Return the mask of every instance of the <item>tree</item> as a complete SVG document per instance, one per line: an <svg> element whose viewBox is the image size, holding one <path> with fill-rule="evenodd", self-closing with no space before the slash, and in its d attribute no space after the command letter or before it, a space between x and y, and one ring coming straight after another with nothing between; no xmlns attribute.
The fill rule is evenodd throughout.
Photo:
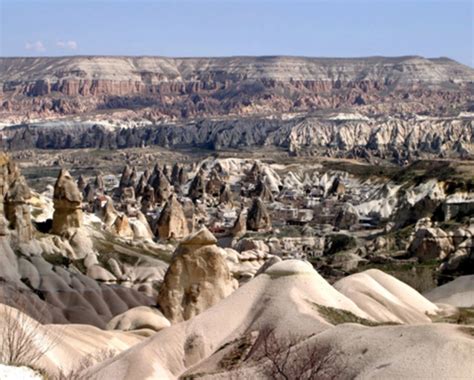
<svg viewBox="0 0 474 380"><path fill-rule="evenodd" d="M263 367L264 376L273 379L294 380L335 379L340 377L341 372L345 366L340 352L332 347L312 342L305 342L293 335L285 339L278 339L273 329L263 329L254 345L259 347L262 359L269 361Z"/></svg>

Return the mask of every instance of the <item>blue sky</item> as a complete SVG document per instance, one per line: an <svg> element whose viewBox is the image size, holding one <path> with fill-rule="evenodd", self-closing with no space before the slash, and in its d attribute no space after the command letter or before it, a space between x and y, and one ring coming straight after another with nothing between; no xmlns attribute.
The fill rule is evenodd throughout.
<svg viewBox="0 0 474 380"><path fill-rule="evenodd" d="M65 0L0 0L1 21L0 52L1 56L102 55L216 56L241 55L289 55L343 57L379 55L393 56L404 55L420 55L428 57L447 56L474 67L474 6L471 0L449 0L441 1L419 0L397 0L267 1L225 1L193 0L187 1Z"/></svg>

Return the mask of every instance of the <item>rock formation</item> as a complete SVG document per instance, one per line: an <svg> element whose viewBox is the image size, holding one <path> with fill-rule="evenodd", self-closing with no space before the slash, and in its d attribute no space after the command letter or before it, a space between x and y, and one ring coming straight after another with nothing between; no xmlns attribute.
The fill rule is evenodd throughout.
<svg viewBox="0 0 474 380"><path fill-rule="evenodd" d="M341 229L349 229L357 225L359 221L359 215L357 210L352 204L346 203L338 212L336 216L335 223L336 226Z"/></svg>
<svg viewBox="0 0 474 380"><path fill-rule="evenodd" d="M232 206L233 202L233 197L232 192L229 185L226 183L221 186L220 191L219 200L219 204Z"/></svg>
<svg viewBox="0 0 474 380"><path fill-rule="evenodd" d="M33 236L33 231L34 229L31 223L31 218L29 206L27 202L31 197L31 192L23 176L19 176L10 186L5 197L5 215L10 224L10 228L14 229L17 231L19 242L25 242L31 240Z"/></svg>
<svg viewBox="0 0 474 380"><path fill-rule="evenodd" d="M80 175L77 181L77 185L80 192L83 192L85 189L87 185L87 182L83 176L84 175Z"/></svg>
<svg viewBox="0 0 474 380"><path fill-rule="evenodd" d="M95 178L94 181L94 186L97 191L103 193L105 188L104 180L101 173L98 173Z"/></svg>
<svg viewBox="0 0 474 380"><path fill-rule="evenodd" d="M160 311L151 307L144 306L140 306L128 310L125 312L116 316L107 323L106 330L116 330L129 331L143 329L150 329L154 331L158 331L164 328L171 326L170 322L164 317Z"/></svg>
<svg viewBox="0 0 474 380"><path fill-rule="evenodd" d="M247 229L253 231L265 231L271 229L272 227L270 216L264 204L260 198L254 198L252 205L248 212L247 219Z"/></svg>
<svg viewBox="0 0 474 380"><path fill-rule="evenodd" d="M205 182L204 173L202 169L200 169L193 179L190 185L188 193L189 198L190 198L194 201L201 199L205 196L206 193L205 188Z"/></svg>
<svg viewBox="0 0 474 380"><path fill-rule="evenodd" d="M192 118L219 115L257 114L265 110L271 115L297 111L302 112L320 109L349 107L397 112L424 111L447 112L450 106L464 107L470 98L469 83L473 82L473 69L446 58L429 59L413 56L387 58L381 57L340 59L291 57L237 57L215 58L107 57L75 57L1 58L0 80L4 101L1 111L5 116L30 113L33 118L43 115L56 116L107 109L131 108L158 116ZM123 135L134 136L130 130ZM150 100L154 107L149 112ZM168 101L160 101L164 95ZM60 94L60 100L53 95Z"/></svg>
<svg viewBox="0 0 474 380"><path fill-rule="evenodd" d="M170 181L173 186L177 189L183 184L180 174L182 171L182 167L177 163L175 163L172 168Z"/></svg>
<svg viewBox="0 0 474 380"><path fill-rule="evenodd" d="M0 237L8 235L8 227L16 231L16 236L19 243L27 242L33 238L34 228L31 223L30 206L28 203L32 195L30 190L24 178L21 174L16 164L4 153L0 151Z"/></svg>
<svg viewBox="0 0 474 380"><path fill-rule="evenodd" d="M247 230L247 212L243 210L242 209L239 213L237 218L233 226L230 231L231 235L236 239L238 239L246 234Z"/></svg>
<svg viewBox="0 0 474 380"><path fill-rule="evenodd" d="M188 225L183 209L175 194L172 194L168 199L164 207L156 224L156 232L160 239L180 239L189 234Z"/></svg>
<svg viewBox="0 0 474 380"><path fill-rule="evenodd" d="M181 123L178 129L175 124L161 124L141 127L134 130L134 134L127 138L130 128L117 128L112 131L105 127L99 125L92 127L88 124L76 123L74 128L63 128L62 123L42 125L41 123L17 126L2 129L3 138L2 144L12 150L33 148L42 149L98 148L109 149L113 147L126 148L139 147L143 144L173 147L211 146L216 150L230 148L240 149L250 147L274 146L287 149L292 145L298 148L299 156L316 155L334 157L361 158L365 160L371 160L376 157L390 160L398 164L405 164L420 157L470 157L474 152L463 154L458 148L460 143L467 147L472 147L474 129L473 116L460 117L454 116L424 119L415 115L407 117L390 115L390 117L362 116L336 113L332 116L322 116L304 115L287 120L262 118L210 120L206 119ZM256 182L259 172L251 182ZM100 138L90 138L94 134Z"/></svg>
<svg viewBox="0 0 474 380"><path fill-rule="evenodd" d="M156 202L155 201L155 189L150 185L146 185L143 191L142 197L141 200L141 210L146 213L148 211L152 210L155 206Z"/></svg>
<svg viewBox="0 0 474 380"><path fill-rule="evenodd" d="M52 227L52 233L59 235L67 233L69 229L82 227L83 215L81 207L82 201L82 196L74 180L67 170L63 169L60 172L54 187L54 211Z"/></svg>
<svg viewBox="0 0 474 380"><path fill-rule="evenodd" d="M262 201L272 202L274 200L272 192L264 181L261 175L257 178L257 182L254 189L251 191L250 195L255 197L259 197Z"/></svg>
<svg viewBox="0 0 474 380"><path fill-rule="evenodd" d="M154 189L154 199L156 203L161 204L165 202L169 197L172 191L172 189L167 177L162 171L158 169L159 170L155 170L151 184Z"/></svg>
<svg viewBox="0 0 474 380"><path fill-rule="evenodd" d="M453 250L453 248L451 240L446 232L439 228L433 227L421 228L416 231L415 236L409 247L409 252L420 259L423 262L433 260L444 260Z"/></svg>
<svg viewBox="0 0 474 380"><path fill-rule="evenodd" d="M206 193L214 197L216 197L220 195L221 189L224 184L221 180L219 173L213 168L210 172L208 178L205 189Z"/></svg>
<svg viewBox="0 0 474 380"><path fill-rule="evenodd" d="M101 211L101 218L103 222L106 226L112 226L115 222L118 216L118 214L114 207L112 199L108 198L106 202Z"/></svg>
<svg viewBox="0 0 474 380"><path fill-rule="evenodd" d="M225 252L216 246L216 239L207 229L203 228L182 241L176 250L159 292L158 303L166 318L174 323L189 319L207 309L234 291L235 285L225 259Z"/></svg>
<svg viewBox="0 0 474 380"><path fill-rule="evenodd" d="M127 187L134 186L132 177L132 173L136 170L129 167L131 166L127 165L123 169L120 181L119 188L122 189Z"/></svg>
<svg viewBox="0 0 474 380"><path fill-rule="evenodd" d="M112 226L112 229L114 233L121 237L128 238L133 238L133 231L130 225L128 217L125 215L119 215L114 222Z"/></svg>
<svg viewBox="0 0 474 380"><path fill-rule="evenodd" d="M339 177L335 177L333 182L328 192L329 195L334 195L339 196L344 194L345 192L345 185L344 185Z"/></svg>

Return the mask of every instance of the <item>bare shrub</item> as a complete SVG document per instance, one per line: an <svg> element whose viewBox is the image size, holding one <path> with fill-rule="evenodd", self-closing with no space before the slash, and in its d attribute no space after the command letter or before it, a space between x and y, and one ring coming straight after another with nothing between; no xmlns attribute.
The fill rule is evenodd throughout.
<svg viewBox="0 0 474 380"><path fill-rule="evenodd" d="M278 339L273 329L266 329L261 331L256 343L259 347L261 359L268 360L269 364L263 367L264 374L267 378L288 380L293 379L303 380L326 379L334 379L339 378L342 371L345 366L339 351L331 347L314 344L305 344L296 336L290 336L285 339Z"/></svg>
<svg viewBox="0 0 474 380"><path fill-rule="evenodd" d="M103 349L87 355L82 358L74 368L68 371L61 369L57 375L53 377L56 380L87 380L90 378L86 373L87 370L93 366L106 360L112 358L117 355L116 351L112 349Z"/></svg>
<svg viewBox="0 0 474 380"><path fill-rule="evenodd" d="M23 299L18 299L13 303L18 307L13 307L2 305L2 300L0 300L0 310L2 310L0 324L0 363L19 366L24 365L32 367L49 351L57 344L61 336L60 331L51 331L43 328L43 325L38 321L28 316L18 309L27 309L25 304L23 308L21 304L27 301Z"/></svg>

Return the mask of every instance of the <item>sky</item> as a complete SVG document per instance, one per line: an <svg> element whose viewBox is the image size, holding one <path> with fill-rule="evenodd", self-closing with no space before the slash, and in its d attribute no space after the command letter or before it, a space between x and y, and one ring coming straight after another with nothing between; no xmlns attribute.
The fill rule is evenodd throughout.
<svg viewBox="0 0 474 380"><path fill-rule="evenodd" d="M340 57L420 55L427 57L448 57L474 67L474 0L328 0L324 1L258 0L213 0L164 1L140 0L0 0L1 25L0 56L111 55L204 56L256 55L288 55L326 57Z"/></svg>

